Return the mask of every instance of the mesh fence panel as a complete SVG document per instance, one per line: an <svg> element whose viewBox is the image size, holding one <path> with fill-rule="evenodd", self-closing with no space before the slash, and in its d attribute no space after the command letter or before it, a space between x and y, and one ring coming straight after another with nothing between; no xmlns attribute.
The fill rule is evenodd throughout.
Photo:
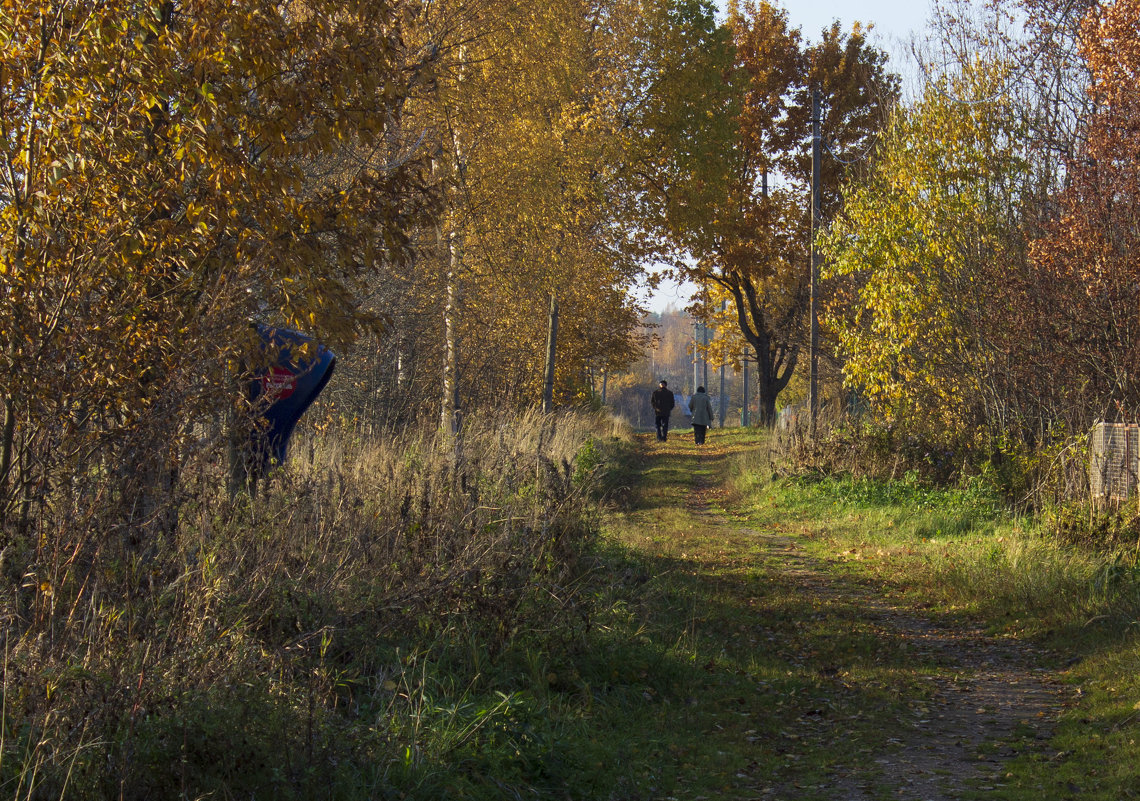
<svg viewBox="0 0 1140 801"><path fill-rule="evenodd" d="M1093 497L1109 500L1127 500L1136 493L1137 477L1140 472L1140 425L1116 423L1099 423L1093 430L1091 439L1090 486Z"/></svg>

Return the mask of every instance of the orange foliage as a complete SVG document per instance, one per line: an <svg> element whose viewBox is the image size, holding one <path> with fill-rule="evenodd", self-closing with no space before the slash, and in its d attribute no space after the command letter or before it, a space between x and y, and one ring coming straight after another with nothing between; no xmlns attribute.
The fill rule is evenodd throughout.
<svg viewBox="0 0 1140 801"><path fill-rule="evenodd" d="M1061 198L1061 213L1045 237L1033 244L1032 257L1040 272L1036 296L1039 314L1056 343L1055 372L1057 383L1067 384L1088 415L1133 416L1140 410L1140 160L1140 86L1140 1L1118 0L1095 10L1084 20L1084 54L1093 77L1094 111L1087 122L1085 145L1069 165L1070 185Z"/></svg>

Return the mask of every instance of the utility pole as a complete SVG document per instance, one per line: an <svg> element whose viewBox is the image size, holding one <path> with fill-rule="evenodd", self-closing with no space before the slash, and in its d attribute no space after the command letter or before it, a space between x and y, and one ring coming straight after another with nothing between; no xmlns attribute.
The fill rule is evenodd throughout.
<svg viewBox="0 0 1140 801"><path fill-rule="evenodd" d="M719 412L719 427L724 428L727 408L726 387L726 379L723 349L722 350L720 373ZM726 301L722 299L722 315L726 310Z"/></svg>
<svg viewBox="0 0 1140 801"><path fill-rule="evenodd" d="M820 227L821 207L821 133L820 128L821 106L821 91L817 88L812 91L812 198L810 240L810 362L809 389L810 425L811 437L815 436L819 408L818 385L818 347L819 343L818 310L819 256L817 251L816 240Z"/></svg>
<svg viewBox="0 0 1140 801"><path fill-rule="evenodd" d="M552 293L549 317L546 365L543 393L543 413L550 413L553 409L553 394L555 374L555 359L558 328L558 304L556 298Z"/></svg>

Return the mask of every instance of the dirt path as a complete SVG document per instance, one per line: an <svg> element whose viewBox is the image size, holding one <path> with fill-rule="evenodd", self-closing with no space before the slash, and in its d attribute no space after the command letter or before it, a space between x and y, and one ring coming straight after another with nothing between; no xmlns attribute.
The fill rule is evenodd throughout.
<svg viewBox="0 0 1140 801"><path fill-rule="evenodd" d="M1026 644L989 635L977 627L950 627L891 604L862 586L836 579L822 570L789 538L752 532L788 565L784 575L800 589L829 603L858 604L864 609L864 618L877 629L886 649L905 648L929 675L930 693L912 706L912 719L886 739L892 748L869 755L869 762L844 770L833 777L833 799L849 801L888 797L910 801L940 801L960 798L968 788L986 791L1004 784L1004 764L1025 748L1041 748L1047 743L1061 705L1060 686L1040 664L1042 655Z"/></svg>
<svg viewBox="0 0 1140 801"><path fill-rule="evenodd" d="M757 789L756 798L802 799L805 795L847 801L869 801L888 798L909 801L950 801L1003 787L1011 759L1026 751L1048 757L1047 745L1062 704L1062 685L1042 666L1046 656L1024 642L994 636L977 627L932 616L899 605L877 585L857 579L807 552L793 535L741 526L724 513L723 466L712 452L688 455L694 477L684 500L690 527L718 531L727 547L747 545L756 559L777 567L769 580L781 583L785 592L811 598L817 616L855 615L850 624L871 630L877 651L869 657L873 663L886 654L897 661L901 652L912 666L911 679L925 689L907 691L901 705L907 712L889 717L889 728L853 761L831 766L818 784L808 787L777 782ZM838 661L812 667L842 692L852 666ZM804 741L826 749L829 737L844 738L848 733L831 721Z"/></svg>

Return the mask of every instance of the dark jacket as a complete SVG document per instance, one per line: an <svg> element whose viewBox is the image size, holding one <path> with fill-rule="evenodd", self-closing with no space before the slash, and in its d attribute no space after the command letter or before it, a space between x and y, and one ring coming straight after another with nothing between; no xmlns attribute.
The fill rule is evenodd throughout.
<svg viewBox="0 0 1140 801"><path fill-rule="evenodd" d="M668 415L675 406L675 400L674 393L667 388L660 388L652 394L651 404L655 412L660 415Z"/></svg>

